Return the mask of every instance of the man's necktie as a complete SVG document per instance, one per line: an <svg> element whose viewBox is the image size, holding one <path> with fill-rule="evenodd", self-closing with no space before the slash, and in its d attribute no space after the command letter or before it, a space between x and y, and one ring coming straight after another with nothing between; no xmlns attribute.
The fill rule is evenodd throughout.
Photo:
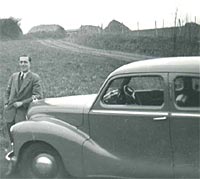
<svg viewBox="0 0 200 179"><path fill-rule="evenodd" d="M19 88L20 89L23 82L24 74L22 73L20 73L18 86Z"/></svg>

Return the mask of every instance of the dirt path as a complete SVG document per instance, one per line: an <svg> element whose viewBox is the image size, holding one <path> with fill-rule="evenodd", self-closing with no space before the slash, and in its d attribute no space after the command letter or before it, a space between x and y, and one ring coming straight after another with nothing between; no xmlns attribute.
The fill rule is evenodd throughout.
<svg viewBox="0 0 200 179"><path fill-rule="evenodd" d="M57 48L66 50L71 51L77 53L88 54L98 56L103 56L110 57L116 59L130 62L139 60L153 58L148 56L135 54L122 52L116 51L107 50L97 49L89 47L83 46L69 42L64 39L60 40L48 39L44 40L36 40L40 43L46 46L53 48Z"/></svg>

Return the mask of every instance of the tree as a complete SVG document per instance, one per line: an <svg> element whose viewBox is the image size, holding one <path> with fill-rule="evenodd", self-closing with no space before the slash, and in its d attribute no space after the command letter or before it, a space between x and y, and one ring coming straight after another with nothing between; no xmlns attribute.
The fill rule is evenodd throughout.
<svg viewBox="0 0 200 179"><path fill-rule="evenodd" d="M20 23L21 19L18 19L16 18L11 17L7 19L0 19L0 39L16 39L20 37L23 33L20 27Z"/></svg>

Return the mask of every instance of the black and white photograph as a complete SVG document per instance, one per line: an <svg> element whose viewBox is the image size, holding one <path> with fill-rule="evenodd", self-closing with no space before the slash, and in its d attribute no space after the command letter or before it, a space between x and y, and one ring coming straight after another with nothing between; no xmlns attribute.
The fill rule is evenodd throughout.
<svg viewBox="0 0 200 179"><path fill-rule="evenodd" d="M200 0L194 0L31 0L0 0L0 179L86 179L200 179L200 8Z"/></svg>

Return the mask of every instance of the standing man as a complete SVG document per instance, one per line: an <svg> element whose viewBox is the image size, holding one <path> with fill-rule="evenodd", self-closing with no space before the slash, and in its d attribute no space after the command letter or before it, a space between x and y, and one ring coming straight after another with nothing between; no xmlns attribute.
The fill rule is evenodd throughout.
<svg viewBox="0 0 200 179"><path fill-rule="evenodd" d="M26 120L26 114L30 103L35 100L42 98L42 93L41 80L38 74L34 73L30 71L31 63L31 57L27 56L28 55L24 55L20 57L19 57L18 61L19 61L20 72L15 72L17 73L12 74L8 82L8 85L5 93L4 106L4 118L6 121L9 132L9 136L10 134L10 127L16 123L22 121Z"/></svg>

